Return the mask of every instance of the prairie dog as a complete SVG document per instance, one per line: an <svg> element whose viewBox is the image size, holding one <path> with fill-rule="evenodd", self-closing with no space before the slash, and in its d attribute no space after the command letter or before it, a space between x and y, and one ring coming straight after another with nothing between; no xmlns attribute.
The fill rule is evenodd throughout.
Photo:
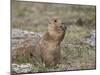
<svg viewBox="0 0 100 75"><path fill-rule="evenodd" d="M61 52L60 45L60 44L64 37L66 29L66 26L62 24L62 23L61 19L57 17L54 17L50 19L49 22L48 27L48 31L44 34L39 43L41 55L42 59L46 66L47 64L47 66L50 65L55 65L59 63L60 63Z"/></svg>

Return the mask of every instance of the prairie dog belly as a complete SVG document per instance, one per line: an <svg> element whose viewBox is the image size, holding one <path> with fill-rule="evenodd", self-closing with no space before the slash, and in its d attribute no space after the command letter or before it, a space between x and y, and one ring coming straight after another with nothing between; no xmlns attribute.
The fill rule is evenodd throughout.
<svg viewBox="0 0 100 75"><path fill-rule="evenodd" d="M42 41L41 45L41 49L40 52L41 50L41 55L43 62L47 65L54 65L58 63L59 63L60 57L60 46L57 45L53 43L48 42L50 43L46 42L43 43Z"/></svg>

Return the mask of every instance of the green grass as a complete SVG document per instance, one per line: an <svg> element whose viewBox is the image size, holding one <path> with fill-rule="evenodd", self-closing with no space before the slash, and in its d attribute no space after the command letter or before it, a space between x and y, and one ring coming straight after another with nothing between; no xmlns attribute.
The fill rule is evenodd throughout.
<svg viewBox="0 0 100 75"><path fill-rule="evenodd" d="M71 24L75 24L76 21L80 18L82 19L83 23L83 24L85 27L89 27L94 28L95 26L95 24L96 20L95 22L96 15L96 11L95 13L96 8L95 6L91 6L87 5L86 6L80 5L69 5L65 4L67 5L59 4L52 4L38 3L26 2L28 3L22 2L20 2L16 1L18 2L13 2L12 9L12 26L13 28L17 28L33 31L39 32L44 31L47 29L48 19L49 17L53 16L57 16L61 17L64 22L69 23L71 22Z"/></svg>
<svg viewBox="0 0 100 75"><path fill-rule="evenodd" d="M56 65L58 66L49 67L45 67L43 63L42 62L38 62L34 63L26 57L21 57L23 58L18 57L21 59L17 62L19 62L19 64L24 63L29 63L29 62L33 64L33 72L39 72L54 71L69 70L78 70L82 69L80 70L85 69L95 69L95 63L96 65L95 60L96 60L95 57L96 56L95 53L95 47L92 47L89 45L81 42L80 40L89 35L90 31L89 33L90 30L83 27L80 27L75 25L71 27L70 28L70 29L66 31L66 34L64 39L61 45L62 55L62 60L61 64Z"/></svg>

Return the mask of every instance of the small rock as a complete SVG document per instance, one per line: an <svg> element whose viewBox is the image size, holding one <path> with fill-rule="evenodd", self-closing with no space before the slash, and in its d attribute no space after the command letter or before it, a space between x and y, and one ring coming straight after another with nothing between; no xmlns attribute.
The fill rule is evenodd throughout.
<svg viewBox="0 0 100 75"><path fill-rule="evenodd" d="M21 65L17 64L12 64L12 71L16 73L27 73L31 72L33 68L32 64L28 63L24 64L19 64Z"/></svg>
<svg viewBox="0 0 100 75"><path fill-rule="evenodd" d="M93 47L97 46L96 45L96 35L95 31L93 31L89 34L91 35L87 38L81 39L80 41L84 43L86 43Z"/></svg>
<svg viewBox="0 0 100 75"><path fill-rule="evenodd" d="M87 43L91 45L91 46L95 46L96 44L96 35L94 30L91 34L90 38L87 39Z"/></svg>

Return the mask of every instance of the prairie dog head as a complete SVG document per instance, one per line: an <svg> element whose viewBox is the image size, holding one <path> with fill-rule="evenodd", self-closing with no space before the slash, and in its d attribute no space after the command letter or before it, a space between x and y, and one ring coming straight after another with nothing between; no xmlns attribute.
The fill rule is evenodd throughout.
<svg viewBox="0 0 100 75"><path fill-rule="evenodd" d="M62 22L60 18L56 17L52 17L49 21L48 28L48 32L53 32L64 33L66 29L66 27Z"/></svg>

